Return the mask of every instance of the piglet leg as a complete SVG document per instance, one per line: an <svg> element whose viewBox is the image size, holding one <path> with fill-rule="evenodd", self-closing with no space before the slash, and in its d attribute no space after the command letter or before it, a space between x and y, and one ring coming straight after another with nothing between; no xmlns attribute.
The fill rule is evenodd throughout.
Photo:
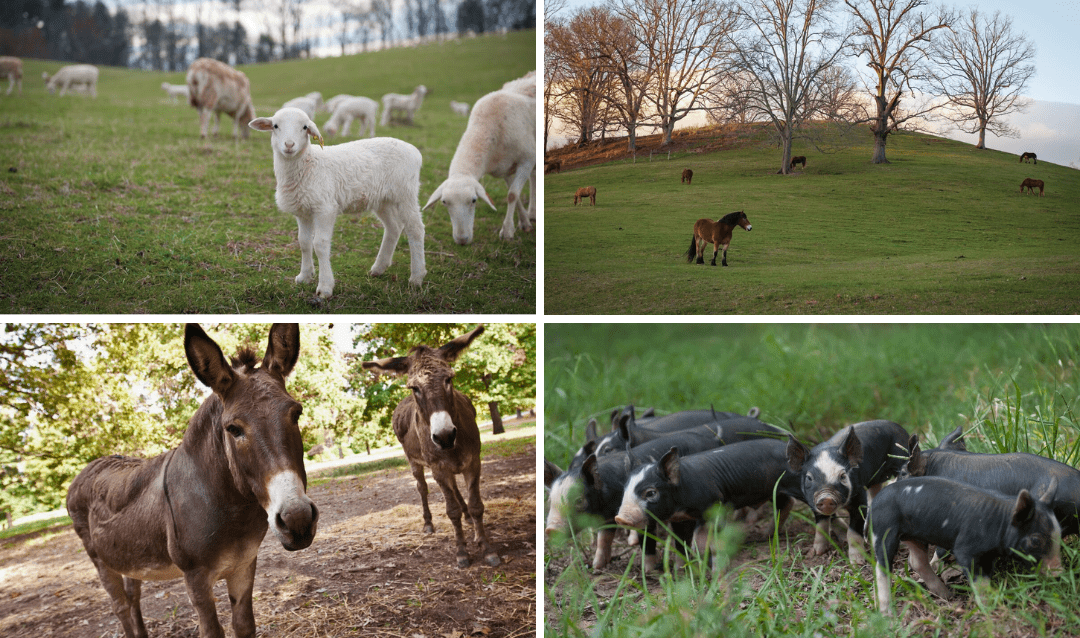
<svg viewBox="0 0 1080 638"><path fill-rule="evenodd" d="M926 545L910 541L901 541L909 548L909 565L924 581L928 589L934 594L943 599L949 600L952 595L948 587L936 573L930 564Z"/></svg>

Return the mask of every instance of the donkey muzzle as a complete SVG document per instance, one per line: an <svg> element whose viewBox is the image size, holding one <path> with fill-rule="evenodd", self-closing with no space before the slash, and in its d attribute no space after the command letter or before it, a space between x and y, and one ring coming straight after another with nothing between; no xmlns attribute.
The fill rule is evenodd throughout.
<svg viewBox="0 0 1080 638"><path fill-rule="evenodd" d="M441 411L432 414L430 418L430 426L431 438L434 443L444 450L453 448L456 438L456 428L450 415L446 411Z"/></svg>
<svg viewBox="0 0 1080 638"><path fill-rule="evenodd" d="M274 476L270 481L268 487L270 502L267 508L268 522L284 548L290 552L306 548L311 545L316 533L319 514L318 508L306 494L303 482L297 473L290 471L285 471Z"/></svg>

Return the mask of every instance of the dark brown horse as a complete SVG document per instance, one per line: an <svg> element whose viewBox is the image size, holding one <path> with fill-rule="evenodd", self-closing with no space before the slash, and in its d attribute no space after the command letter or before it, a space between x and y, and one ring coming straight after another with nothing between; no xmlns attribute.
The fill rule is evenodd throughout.
<svg viewBox="0 0 1080 638"><path fill-rule="evenodd" d="M286 391L285 380L299 359L299 328L294 324L273 326L261 367L253 350L245 348L229 363L216 343L196 324L186 326L184 346L189 364L197 378L214 391L193 415L180 446L149 460L112 455L94 460L74 479L67 496L68 512L128 638L148 636L140 610L141 581L184 578L188 596L197 613L200 637L224 637L217 615L212 589L217 580L226 580L232 611L232 627L237 638L253 638L256 634L252 595L258 549L269 526L287 551L303 549L311 545L317 529L318 509L307 496L302 440L297 421L303 408Z"/></svg>
<svg viewBox="0 0 1080 638"><path fill-rule="evenodd" d="M1033 161L1037 166L1037 158L1035 152L1025 152L1021 154L1020 162L1022 163L1029 159L1033 160Z"/></svg>
<svg viewBox="0 0 1080 638"><path fill-rule="evenodd" d="M1035 187L1039 189L1039 196L1043 196L1044 192L1044 181L1031 178L1026 178L1021 185L1020 191L1023 195L1026 187L1033 195Z"/></svg>
<svg viewBox="0 0 1080 638"><path fill-rule="evenodd" d="M690 246L686 256L688 263L692 262L696 254L698 264L704 264L703 256L706 244L711 242L714 246L714 252L711 265L716 266L716 256L722 246L723 252L722 265L727 267L726 255L732 236L733 229L737 226L749 231L753 228L742 210L726 215L715 222L709 219L700 219L695 223Z"/></svg>
<svg viewBox="0 0 1080 638"><path fill-rule="evenodd" d="M682 174L681 183L691 184L693 173L692 169L687 168L683 170Z"/></svg>
<svg viewBox="0 0 1080 638"><path fill-rule="evenodd" d="M806 156L796 156L791 158L790 168L791 166L792 170L797 164L801 164L805 169L806 165Z"/></svg>
<svg viewBox="0 0 1080 638"><path fill-rule="evenodd" d="M362 368L380 373L407 374L407 385L412 394L401 401L395 409L392 418L393 429L407 456L421 498L425 533L434 533L428 501L428 489L423 468L428 467L445 497L447 514L453 525L456 537L458 566L464 568L470 564L461 520L463 511L467 511L474 527L475 537L487 564L494 567L500 564L499 554L490 544L483 522L484 507L480 492L480 435L475 419L475 410L469 398L452 386L453 372L451 365L485 328L481 325L437 349L422 345L414 347L407 356L362 362ZM468 497L467 505L460 491L456 479L457 473L463 476Z"/></svg>

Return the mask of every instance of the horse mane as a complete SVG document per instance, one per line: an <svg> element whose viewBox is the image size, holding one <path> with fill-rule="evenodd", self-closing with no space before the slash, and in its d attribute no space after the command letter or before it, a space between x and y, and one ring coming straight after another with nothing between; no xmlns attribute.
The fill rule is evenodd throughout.
<svg viewBox="0 0 1080 638"><path fill-rule="evenodd" d="M718 220L718 223L721 223L733 226L737 225L737 221L742 217L745 216L743 211L736 211L728 214Z"/></svg>

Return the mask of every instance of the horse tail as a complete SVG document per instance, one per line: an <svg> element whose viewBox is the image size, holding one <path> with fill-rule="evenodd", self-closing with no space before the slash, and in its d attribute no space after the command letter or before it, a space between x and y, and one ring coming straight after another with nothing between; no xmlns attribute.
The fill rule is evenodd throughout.
<svg viewBox="0 0 1080 638"><path fill-rule="evenodd" d="M693 262L697 252L696 247L696 232L692 234L692 235L689 249L687 253L687 262L689 263Z"/></svg>

